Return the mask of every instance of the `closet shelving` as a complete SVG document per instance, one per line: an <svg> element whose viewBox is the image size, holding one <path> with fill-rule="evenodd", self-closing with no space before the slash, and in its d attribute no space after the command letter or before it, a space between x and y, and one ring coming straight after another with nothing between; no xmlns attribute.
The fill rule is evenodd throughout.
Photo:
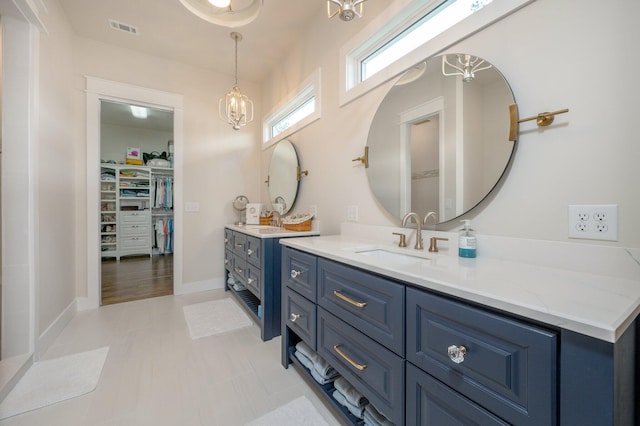
<svg viewBox="0 0 640 426"><path fill-rule="evenodd" d="M105 258L113 257L119 260L121 256L134 255L172 254L173 241L173 169L112 164L101 164L100 195L101 210L100 214L101 256ZM155 184L160 181L163 185Z"/></svg>
<svg viewBox="0 0 640 426"><path fill-rule="evenodd" d="M100 191L100 197L101 209L100 216L101 238L101 249L102 257L117 257L117 220L118 202L116 185L117 185L117 166L101 166Z"/></svg>
<svg viewBox="0 0 640 426"><path fill-rule="evenodd" d="M152 249L154 254L171 254L173 251L173 168L153 167L151 169L151 200L150 198L151 212Z"/></svg>

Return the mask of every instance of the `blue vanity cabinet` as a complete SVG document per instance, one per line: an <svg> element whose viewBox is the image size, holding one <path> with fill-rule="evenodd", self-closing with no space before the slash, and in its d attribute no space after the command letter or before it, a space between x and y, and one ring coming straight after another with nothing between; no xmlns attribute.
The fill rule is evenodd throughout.
<svg viewBox="0 0 640 426"><path fill-rule="evenodd" d="M397 424L433 426L454 425L634 426L640 424L640 409L636 400L640 389L640 321L634 319L614 344L558 327L543 324L383 276L286 246L284 247L282 285L290 295L291 313L302 305L310 320L315 313L315 323L306 322L304 329L283 317L282 363L285 368L291 363L291 348L301 340L307 342L377 408ZM328 391L307 378L310 384L325 393L326 399L346 424L360 424L343 413ZM305 272L291 277L292 270Z"/></svg>
<svg viewBox="0 0 640 426"><path fill-rule="evenodd" d="M262 340L267 341L281 334L281 288L280 283L281 261L281 249L278 238L258 238L238 231L225 228L224 238L225 242L225 269L234 279L246 288L242 290L235 290L229 283L225 283L225 289L235 297L250 315L260 326Z"/></svg>
<svg viewBox="0 0 640 426"><path fill-rule="evenodd" d="M407 288L407 361L439 381L445 383L453 390L510 423L531 426L556 424L557 379L556 374L557 356L557 337L555 332L549 331L453 300L412 288Z"/></svg>

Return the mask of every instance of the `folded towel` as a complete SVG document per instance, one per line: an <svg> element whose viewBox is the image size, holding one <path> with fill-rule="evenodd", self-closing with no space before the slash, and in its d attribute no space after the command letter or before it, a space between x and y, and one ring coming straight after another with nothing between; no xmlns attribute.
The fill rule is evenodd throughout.
<svg viewBox="0 0 640 426"><path fill-rule="evenodd" d="M301 351L296 350L294 354L303 366L310 370L313 370L313 363L310 359L300 352Z"/></svg>
<svg viewBox="0 0 640 426"><path fill-rule="evenodd" d="M350 384L347 380L341 377L335 381L335 385L336 389L340 391L351 404L357 407L364 407L368 402L368 400Z"/></svg>
<svg viewBox="0 0 640 426"><path fill-rule="evenodd" d="M347 408L351 414L360 419L363 419L364 411L365 407L358 407L348 402L344 395L340 391L336 389L332 395L335 400L343 406Z"/></svg>
<svg viewBox="0 0 640 426"><path fill-rule="evenodd" d="M335 379L338 375L338 373L328 362L318 355L317 354L313 362L313 367L320 377L327 379Z"/></svg>
<svg viewBox="0 0 640 426"><path fill-rule="evenodd" d="M332 382L340 375L328 378L325 378L319 375L314 368L310 369L311 374L315 381L322 385Z"/></svg>
<svg viewBox="0 0 640 426"><path fill-rule="evenodd" d="M387 419L383 414L379 413L375 407L371 404L367 404L364 411L364 416L365 424L372 426L394 426L394 423Z"/></svg>
<svg viewBox="0 0 640 426"><path fill-rule="evenodd" d="M300 342L296 344L296 349L299 351L308 358L308 359L313 361L315 358L316 354L307 344L302 341L300 341Z"/></svg>

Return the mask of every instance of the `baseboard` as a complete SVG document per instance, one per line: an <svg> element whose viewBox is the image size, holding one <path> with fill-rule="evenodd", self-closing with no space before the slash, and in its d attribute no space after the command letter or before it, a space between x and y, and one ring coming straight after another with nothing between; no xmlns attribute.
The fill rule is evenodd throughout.
<svg viewBox="0 0 640 426"><path fill-rule="evenodd" d="M206 280L195 282L184 283L174 288L174 294L179 295L195 293L199 292L224 288L225 284L224 278L214 278L216 279Z"/></svg>
<svg viewBox="0 0 640 426"><path fill-rule="evenodd" d="M36 347L35 356L35 361L39 360L42 356L51 346L53 342L58 336L64 328L71 320L77 312L77 300L73 300L63 311L39 337Z"/></svg>

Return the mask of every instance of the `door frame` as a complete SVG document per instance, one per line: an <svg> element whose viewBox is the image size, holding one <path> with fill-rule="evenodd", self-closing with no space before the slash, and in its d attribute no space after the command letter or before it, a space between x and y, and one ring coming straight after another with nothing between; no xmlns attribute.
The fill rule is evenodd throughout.
<svg viewBox="0 0 640 426"><path fill-rule="evenodd" d="M183 95L87 76L86 80L87 142L87 155L86 159L87 181L87 296L78 298L78 309L92 309L101 306L101 275L100 230L100 208L99 191L100 169L100 109L102 100L141 105L173 112L174 168L174 259L173 294L183 294L182 272L183 268L183 217L182 213L183 179Z"/></svg>

